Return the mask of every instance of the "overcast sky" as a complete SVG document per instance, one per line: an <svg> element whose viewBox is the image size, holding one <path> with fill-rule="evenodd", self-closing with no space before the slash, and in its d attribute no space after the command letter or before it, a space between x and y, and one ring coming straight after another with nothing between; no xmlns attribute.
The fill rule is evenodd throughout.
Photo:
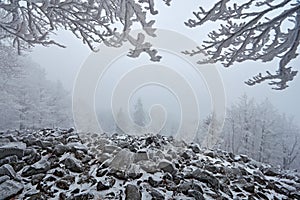
<svg viewBox="0 0 300 200"><path fill-rule="evenodd" d="M273 90L265 83L252 87L245 85L244 81L261 72L265 72L266 70L275 71L278 65L278 59L270 63L250 62L240 63L226 69L218 63L217 66L223 80L227 99L227 105L237 101L239 96L246 94L250 97L255 97L255 99L260 100L267 98L282 112L295 116L295 121L300 125L300 111L299 107L300 97L299 91L300 85L300 74L296 77L294 81L289 83L290 87L282 91L277 91ZM74 85L74 81L80 68L91 52L82 42L69 33L61 31L54 37L68 47L64 49L57 47L35 47L30 54L34 61L38 63L45 68L49 79L56 80L60 80L67 90L71 91ZM192 29L184 26L184 22L190 17L192 17L192 11L194 11L199 7L199 3L208 5L209 1L199 1L187 0L183 1L177 0L173 0L170 8L157 1L157 6L159 13L157 17L155 26L159 28L169 29L181 33L199 43L206 37L207 31L214 27L210 24L203 27ZM289 64L296 68L300 65L299 57ZM155 89L153 87L143 92L146 94L151 90L155 93ZM162 91L158 89L157 93L162 99L167 97L162 97ZM167 63L171 66L179 62L177 61ZM200 91L199 95L203 97L207 93ZM201 106L205 109L207 99ZM110 86L108 82L107 88L111 88L113 84L113 80ZM115 73L107 77L113 77L117 74ZM197 84L194 80L192 84ZM150 101L148 103L154 103Z"/></svg>

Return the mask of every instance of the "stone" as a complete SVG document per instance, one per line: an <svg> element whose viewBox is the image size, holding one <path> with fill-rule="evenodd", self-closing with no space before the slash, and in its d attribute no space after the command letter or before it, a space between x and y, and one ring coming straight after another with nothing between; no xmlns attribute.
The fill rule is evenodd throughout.
<svg viewBox="0 0 300 200"><path fill-rule="evenodd" d="M151 136L149 137L147 137L145 141L145 145L147 146L153 143L154 141L155 143L155 137Z"/></svg>
<svg viewBox="0 0 300 200"><path fill-rule="evenodd" d="M126 173L128 176L129 177L127 178L136 179L140 178L143 174L141 172L139 165L133 164L131 164L129 168L126 172Z"/></svg>
<svg viewBox="0 0 300 200"><path fill-rule="evenodd" d="M170 173L166 173L163 175L163 179L168 180L172 180L173 178L171 174Z"/></svg>
<svg viewBox="0 0 300 200"><path fill-rule="evenodd" d="M96 175L97 177L101 177L108 173L108 170L106 169L97 169Z"/></svg>
<svg viewBox="0 0 300 200"><path fill-rule="evenodd" d="M69 157L65 159L64 162L66 168L73 172L81 173L84 170L81 164L80 165L80 161L75 158L71 157Z"/></svg>
<svg viewBox="0 0 300 200"><path fill-rule="evenodd" d="M188 159L192 158L191 157L191 153L187 151L184 151L180 156L187 160Z"/></svg>
<svg viewBox="0 0 300 200"><path fill-rule="evenodd" d="M155 164L156 163L150 160L146 160L148 161L141 161L139 162L140 168L144 170L145 172L153 174L158 171L157 165Z"/></svg>
<svg viewBox="0 0 300 200"><path fill-rule="evenodd" d="M113 154L118 152L122 149L120 147L111 145L105 145L103 149L103 153Z"/></svg>
<svg viewBox="0 0 300 200"><path fill-rule="evenodd" d="M202 193L199 192L194 190L189 190L188 192L188 196L191 197L192 197L196 200L205 200L205 199Z"/></svg>
<svg viewBox="0 0 300 200"><path fill-rule="evenodd" d="M160 183L160 181L159 180L155 180L151 177L148 178L148 183L153 187L158 187Z"/></svg>
<svg viewBox="0 0 300 200"><path fill-rule="evenodd" d="M6 145L0 146L0 159L4 158L8 156L12 156L15 155L20 159L24 156L24 152L26 148L26 144L22 142L11 142L7 144Z"/></svg>
<svg viewBox="0 0 300 200"><path fill-rule="evenodd" d="M164 200L165 199L164 195L161 194L158 190L152 189L151 189L150 193L152 197L152 200Z"/></svg>
<svg viewBox="0 0 300 200"><path fill-rule="evenodd" d="M2 159L0 159L0 166L6 164L17 162L18 158L16 155L12 155L14 156L8 156Z"/></svg>
<svg viewBox="0 0 300 200"><path fill-rule="evenodd" d="M72 142L67 144L68 146L69 148L70 146L71 151L74 153L79 150L84 152L86 155L88 152L88 150L86 146L79 142Z"/></svg>
<svg viewBox="0 0 300 200"><path fill-rule="evenodd" d="M45 176L45 174L35 174L37 175L33 175L31 179L31 181L32 185L36 185L37 184L41 181L42 181L42 180Z"/></svg>
<svg viewBox="0 0 300 200"><path fill-rule="evenodd" d="M193 189L193 183L191 182L187 182L180 184L177 189L177 191L185 194L188 192L186 191Z"/></svg>
<svg viewBox="0 0 300 200"><path fill-rule="evenodd" d="M240 156L241 160L245 163L248 163L250 160L250 158L246 155L241 154Z"/></svg>
<svg viewBox="0 0 300 200"><path fill-rule="evenodd" d="M70 184L71 184L75 182L75 177L71 175L66 175L61 179L66 181Z"/></svg>
<svg viewBox="0 0 300 200"><path fill-rule="evenodd" d="M6 175L2 176L0 176L0 184L10 179L10 177Z"/></svg>
<svg viewBox="0 0 300 200"><path fill-rule="evenodd" d="M96 189L97 187L97 191L109 190L108 189L110 188L109 185L103 184L100 180L97 184Z"/></svg>
<svg viewBox="0 0 300 200"><path fill-rule="evenodd" d="M99 162L102 163L111 158L111 155L107 153L101 153L98 157Z"/></svg>
<svg viewBox="0 0 300 200"><path fill-rule="evenodd" d="M41 155L38 153L36 149L32 148L30 149L26 149L26 150L25 154L29 154L27 156L22 159L29 165L31 165L37 162L41 159Z"/></svg>
<svg viewBox="0 0 300 200"><path fill-rule="evenodd" d="M279 173L276 169L272 168L265 168L267 169L263 169L262 171L264 175L271 176L278 176L279 174Z"/></svg>
<svg viewBox="0 0 300 200"><path fill-rule="evenodd" d="M300 199L300 192L299 191L295 191L290 193L290 198L295 199Z"/></svg>
<svg viewBox="0 0 300 200"><path fill-rule="evenodd" d="M122 149L122 150L118 152L118 153L113 159L110 164L110 167L115 170L120 171L126 172L125 171L129 168L132 163L132 161L133 153L129 151L126 149Z"/></svg>
<svg viewBox="0 0 300 200"><path fill-rule="evenodd" d="M68 200L70 199L71 200L85 200L94 199L94 195L90 193L80 193L82 194L77 194L72 197L73 198L68 198Z"/></svg>
<svg viewBox="0 0 300 200"><path fill-rule="evenodd" d="M213 151L209 150L205 150L207 151L204 151L203 155L213 158L217 157L216 156L216 155Z"/></svg>
<svg viewBox="0 0 300 200"><path fill-rule="evenodd" d="M61 189L66 190L70 189L69 188L69 185L67 181L63 180L59 180L56 182L56 186Z"/></svg>
<svg viewBox="0 0 300 200"><path fill-rule="evenodd" d="M138 152L134 154L134 162L136 162L136 163L140 161L149 160L148 153L145 151L136 151Z"/></svg>
<svg viewBox="0 0 300 200"><path fill-rule="evenodd" d="M38 162L30 166L26 166L23 170L21 175L25 177L30 176L41 173L46 173L50 168L50 163L45 159L43 159Z"/></svg>
<svg viewBox="0 0 300 200"><path fill-rule="evenodd" d="M262 185L266 185L266 181L263 179L265 178L263 178L258 175L253 175L254 180L257 184L258 183Z"/></svg>
<svg viewBox="0 0 300 200"><path fill-rule="evenodd" d="M71 128L67 130L66 133L72 133L74 130L74 128Z"/></svg>
<svg viewBox="0 0 300 200"><path fill-rule="evenodd" d="M192 151L195 153L200 153L200 149L199 145L195 144L191 146Z"/></svg>
<svg viewBox="0 0 300 200"><path fill-rule="evenodd" d="M14 169L17 173L18 172L26 166L26 162L24 161L19 161L17 162L12 162L11 165Z"/></svg>
<svg viewBox="0 0 300 200"><path fill-rule="evenodd" d="M81 176L77 182L77 184L83 184L87 183L88 184L94 185L98 182L97 181L93 176Z"/></svg>
<svg viewBox="0 0 300 200"><path fill-rule="evenodd" d="M17 175L12 166L8 164L6 164L0 167L0 176L6 175L10 177L12 179L16 179L16 175Z"/></svg>
<svg viewBox="0 0 300 200"><path fill-rule="evenodd" d="M131 184L127 184L129 185L126 185L125 194L125 200L140 200L142 199L142 195L138 188L137 187L137 186Z"/></svg>
<svg viewBox="0 0 300 200"><path fill-rule="evenodd" d="M20 183L12 180L8 180L0 184L0 195L1 199L10 199L14 197L22 192L24 188L23 184Z"/></svg>
<svg viewBox="0 0 300 200"><path fill-rule="evenodd" d="M268 196L261 192L257 192L255 195L260 199L269 200Z"/></svg>
<svg viewBox="0 0 300 200"><path fill-rule="evenodd" d="M53 151L54 154L58 156L64 155L63 154L68 152L68 150L69 152L71 148L68 146L61 144L57 144L59 145L56 145Z"/></svg>
<svg viewBox="0 0 300 200"><path fill-rule="evenodd" d="M81 189L77 188L72 191L70 192L73 194L77 194L81 191L79 190Z"/></svg>
<svg viewBox="0 0 300 200"><path fill-rule="evenodd" d="M202 182L204 182L210 185L210 187L214 189L214 190L218 190L220 188L220 184L217 178L215 177L210 173L206 171L203 171L199 169L195 169L197 170L193 171L192 176L193 178Z"/></svg>
<svg viewBox="0 0 300 200"><path fill-rule="evenodd" d="M7 138L0 138L0 146L7 145L5 144L12 142Z"/></svg>
<svg viewBox="0 0 300 200"><path fill-rule="evenodd" d="M180 183L183 178L181 175L177 174L173 174L173 182L177 185Z"/></svg>
<svg viewBox="0 0 300 200"><path fill-rule="evenodd" d="M250 193L254 193L255 191L255 186L252 184L250 183L243 186L243 188L244 190Z"/></svg>
<svg viewBox="0 0 300 200"><path fill-rule="evenodd" d="M211 164L208 164L204 166L204 169L209 171L215 174L218 173L219 173L219 169L215 166Z"/></svg>
<svg viewBox="0 0 300 200"><path fill-rule="evenodd" d="M52 144L53 145L51 142L47 141L38 140L34 143L38 146L39 146L44 149L52 148Z"/></svg>
<svg viewBox="0 0 300 200"><path fill-rule="evenodd" d="M164 159L160 161L158 165L158 168L164 171L164 172L168 172L168 173L172 174L176 172L176 170L173 164L171 164L173 163L165 159Z"/></svg>
<svg viewBox="0 0 300 200"><path fill-rule="evenodd" d="M53 175L57 176L58 177L63 177L65 173L63 170L59 169L55 169L55 172L54 170Z"/></svg>

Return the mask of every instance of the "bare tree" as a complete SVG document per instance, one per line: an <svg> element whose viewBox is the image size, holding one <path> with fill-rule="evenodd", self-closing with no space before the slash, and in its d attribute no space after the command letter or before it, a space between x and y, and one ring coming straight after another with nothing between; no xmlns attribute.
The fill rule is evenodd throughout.
<svg viewBox="0 0 300 200"><path fill-rule="evenodd" d="M300 5L299 1L293 0L263 0L259 1L253 0L248 0L241 4L234 3L234 0L219 0L211 9L207 11L201 6L197 12L193 12L195 19L190 19L184 24L191 28L200 26L209 21L214 22L220 21L220 29L209 33L209 40L205 41L203 45L195 50L182 52L188 55L192 55L203 53L209 57L209 59L198 61L202 63L221 62L226 68L237 62L243 62L249 60L260 60L263 62L268 62L272 60L276 57L280 59L278 68L274 74L267 71L265 76L260 73L247 81L245 83L251 86L264 81L269 80L269 84L273 86L273 89L280 90L284 89L288 87L287 82L292 81L298 72L287 66L290 61L298 56L296 52L299 45L300 37Z"/></svg>
<svg viewBox="0 0 300 200"><path fill-rule="evenodd" d="M102 42L108 46L118 47L124 42L128 41L136 48L131 51L129 56L135 57L144 52L148 53L153 61L157 61L161 58L155 54L158 52L150 49L152 44L145 42L142 32L139 34L137 40L130 35L130 29L134 23L139 23L145 33L151 36L155 36L154 31L156 30L152 27L154 20L147 21L146 17L147 13L155 15L159 12L154 9L154 0L90 0L86 1L80 0L25 0L21 1L17 0L5 0L0 2L0 41L6 40L16 46L19 52L24 49L39 44L47 46L53 44L63 47L65 46L51 39L51 35L57 30L62 28L70 31L88 45L92 50L96 50L94 43L98 43ZM170 0L163 0L168 5L170 5Z"/></svg>
<svg viewBox="0 0 300 200"><path fill-rule="evenodd" d="M299 168L299 157L300 153L299 134L299 127L297 127L294 123L292 118L286 118L286 116L282 116L282 121L286 123L281 126L282 132L286 132L286 135L281 141L282 155L283 153L282 160L282 166L284 169Z"/></svg>
<svg viewBox="0 0 300 200"><path fill-rule="evenodd" d="M11 47L5 46L0 44L0 61L1 59L0 66L0 75L1 73L0 88L1 90L5 90L10 89L5 86L7 86L7 82L11 80L20 76L20 70L22 61L24 62L21 58L19 59L15 59L15 58L17 55L16 51Z"/></svg>

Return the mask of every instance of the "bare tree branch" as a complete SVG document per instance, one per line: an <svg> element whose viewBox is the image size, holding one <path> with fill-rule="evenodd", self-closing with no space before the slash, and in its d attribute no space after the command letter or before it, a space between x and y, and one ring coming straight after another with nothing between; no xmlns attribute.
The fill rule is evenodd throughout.
<svg viewBox="0 0 300 200"><path fill-rule="evenodd" d="M25 0L21 1L17 0L5 0L0 2L0 34L1 42L5 44L11 43L18 49L19 53L23 50L36 45L57 45L64 48L64 45L50 38L57 30L62 28L71 32L89 46L90 50L97 51L95 45L102 42L108 46L121 46L123 42L127 42L130 35L130 29L135 22L139 23L145 33L151 36L155 36L153 27L154 21L147 21L147 13L154 15L159 12L154 9L154 0L90 0L86 1L78 0ZM151 50L149 49L145 52L150 55L151 59L155 59ZM164 2L169 6L170 0Z"/></svg>
<svg viewBox="0 0 300 200"><path fill-rule="evenodd" d="M297 50L300 40L300 3L297 1L293 3L293 0L267 1L260 1L248 0L245 4L237 5L238 4L228 5L234 0L221 0L214 5L210 10L206 11L201 6L198 12L193 13L196 19L190 19L184 24L190 28L200 26L209 21L221 21L220 29L209 33L210 41L204 41L203 47L197 47L197 50L191 51L184 51L183 53L191 56L204 52L210 58L198 62L201 63L208 63L221 62L226 68L237 62L243 62L249 60L268 62L276 58L280 59L278 69L273 75L269 72L264 76L260 73L244 83L251 86L267 80L274 80L278 79L278 81L272 81L268 84L274 86L273 89L280 90L284 89L288 87L287 82L292 81L298 72L291 69L293 68L287 66L290 61L298 56ZM293 28L286 28L288 23Z"/></svg>

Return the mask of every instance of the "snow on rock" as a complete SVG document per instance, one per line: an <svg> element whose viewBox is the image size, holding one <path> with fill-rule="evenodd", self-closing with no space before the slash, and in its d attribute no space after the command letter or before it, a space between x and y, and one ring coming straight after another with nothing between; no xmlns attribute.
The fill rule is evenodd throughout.
<svg viewBox="0 0 300 200"><path fill-rule="evenodd" d="M67 130L51 129L44 129L39 131L20 131L5 133L0 133L0 150L1 154L0 161L0 199L59 199L63 200L84 199L144 199L194 199L198 200L209 199L292 199L300 199L300 175L295 171L285 171L251 159L245 155L237 155L219 150L202 149L196 144L187 144L181 141L177 141L172 138L158 135L146 135L140 136L95 134L90 133L78 134L72 129Z"/></svg>
<svg viewBox="0 0 300 200"><path fill-rule="evenodd" d="M8 180L0 184L0 193L1 199L9 199L15 196L20 193L23 189L23 184L20 183L12 180Z"/></svg>
<svg viewBox="0 0 300 200"><path fill-rule="evenodd" d="M4 158L8 156L15 155L19 157L20 159L23 155L24 151L26 147L26 145L24 143L20 142L9 142L4 145L0 146L0 159Z"/></svg>

